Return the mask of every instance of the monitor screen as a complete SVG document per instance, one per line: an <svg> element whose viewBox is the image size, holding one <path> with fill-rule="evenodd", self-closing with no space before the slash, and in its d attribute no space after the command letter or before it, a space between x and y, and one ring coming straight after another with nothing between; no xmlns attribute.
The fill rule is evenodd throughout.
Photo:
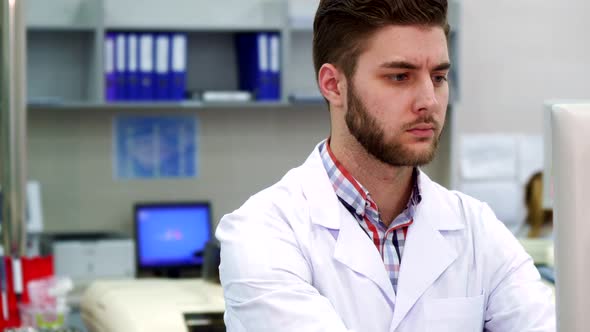
<svg viewBox="0 0 590 332"><path fill-rule="evenodd" d="M139 269L201 266L203 259L203 253L206 244L210 239L211 232L210 217L210 205L206 203L184 203L180 204L161 203L157 204L136 204L135 209L135 237L137 249L137 261Z"/></svg>

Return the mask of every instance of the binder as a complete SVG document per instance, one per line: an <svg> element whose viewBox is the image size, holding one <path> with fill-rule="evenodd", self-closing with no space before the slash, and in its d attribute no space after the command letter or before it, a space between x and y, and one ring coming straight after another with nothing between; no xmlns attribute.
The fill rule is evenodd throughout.
<svg viewBox="0 0 590 332"><path fill-rule="evenodd" d="M143 33L139 35L139 100L152 100L154 97L154 47L155 49L154 40L154 35L150 33Z"/></svg>
<svg viewBox="0 0 590 332"><path fill-rule="evenodd" d="M270 45L269 47L270 57L270 92L269 96L271 100L275 100L277 101L281 99L281 41L279 33L272 33L269 41Z"/></svg>
<svg viewBox="0 0 590 332"><path fill-rule="evenodd" d="M239 89L252 92L256 100L270 100L272 91L270 91L270 76L269 45L269 39L267 33L246 33L237 35L236 43L237 55L237 61L239 69Z"/></svg>
<svg viewBox="0 0 590 332"><path fill-rule="evenodd" d="M127 34L127 38L128 66L126 74L126 79L128 96L128 100L136 101L140 99L139 71L138 66L139 57L138 52L138 38L137 34L133 33Z"/></svg>
<svg viewBox="0 0 590 332"><path fill-rule="evenodd" d="M172 35L171 50L171 83L170 98L173 100L182 100L186 91L187 59L187 36L183 33L177 33Z"/></svg>
<svg viewBox="0 0 590 332"><path fill-rule="evenodd" d="M105 99L108 103L116 100L116 88L115 61L115 34L111 33L107 33L105 37L104 44L104 54L105 94Z"/></svg>
<svg viewBox="0 0 590 332"><path fill-rule="evenodd" d="M235 36L236 57L236 61L238 69L238 80L240 90L252 92L256 98L255 90L253 79L255 69L257 65L255 61L254 54L251 49L253 41L254 35L242 33Z"/></svg>
<svg viewBox="0 0 590 332"><path fill-rule="evenodd" d="M265 33L259 33L257 36L257 45L256 49L258 62L257 71L254 79L258 93L257 100L263 101L272 100L272 82L270 68L270 47L269 34Z"/></svg>
<svg viewBox="0 0 590 332"><path fill-rule="evenodd" d="M126 100L128 96L127 91L126 73L127 67L127 56L126 37L124 33L116 33L115 36L116 43L115 50L116 50L115 73L116 83L115 100L119 101Z"/></svg>
<svg viewBox="0 0 590 332"><path fill-rule="evenodd" d="M154 92L156 100L169 100L171 88L170 83L170 34L160 33L156 35L155 67L156 71L155 77L156 83Z"/></svg>

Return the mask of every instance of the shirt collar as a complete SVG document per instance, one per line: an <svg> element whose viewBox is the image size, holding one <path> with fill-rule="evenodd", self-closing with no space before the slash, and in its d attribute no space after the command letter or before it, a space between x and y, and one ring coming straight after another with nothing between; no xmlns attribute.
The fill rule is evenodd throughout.
<svg viewBox="0 0 590 332"><path fill-rule="evenodd" d="M370 192L352 176L348 171L336 158L332 152L329 145L330 139L329 139L319 146L321 158L325 169L328 175L333 188L338 197L353 209L355 210L357 215L363 218L366 214L378 216L378 207L371 197ZM416 207L422 199L419 188L419 183L420 179L418 168L413 168L413 186L412 193L408 202L405 213L412 219Z"/></svg>

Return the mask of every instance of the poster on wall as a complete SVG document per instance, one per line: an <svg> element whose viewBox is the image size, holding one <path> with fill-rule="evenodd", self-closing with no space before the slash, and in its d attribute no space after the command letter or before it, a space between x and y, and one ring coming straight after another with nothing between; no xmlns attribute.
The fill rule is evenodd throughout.
<svg viewBox="0 0 590 332"><path fill-rule="evenodd" d="M198 129L196 116L186 115L149 116L122 115L114 118L113 123L113 155L114 177L118 179L159 179L192 178L198 175L197 145Z"/></svg>

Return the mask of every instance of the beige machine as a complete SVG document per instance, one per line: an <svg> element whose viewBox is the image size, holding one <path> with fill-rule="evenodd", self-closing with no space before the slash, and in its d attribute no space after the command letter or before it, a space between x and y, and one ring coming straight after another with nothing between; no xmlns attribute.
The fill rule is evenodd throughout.
<svg viewBox="0 0 590 332"><path fill-rule="evenodd" d="M84 322L90 332L162 332L225 331L223 324L224 301L222 287L218 284L207 282L200 279L184 280L162 279L138 279L140 280L98 281L92 284L84 294L81 304L81 315Z"/></svg>
<svg viewBox="0 0 590 332"><path fill-rule="evenodd" d="M555 246L557 293L557 323L558 331L581 332L590 330L590 316L587 311L590 306L590 284L587 280L590 276L590 104L564 104L554 106L552 114L553 146L552 156L555 191L554 201L555 229L556 240Z"/></svg>

